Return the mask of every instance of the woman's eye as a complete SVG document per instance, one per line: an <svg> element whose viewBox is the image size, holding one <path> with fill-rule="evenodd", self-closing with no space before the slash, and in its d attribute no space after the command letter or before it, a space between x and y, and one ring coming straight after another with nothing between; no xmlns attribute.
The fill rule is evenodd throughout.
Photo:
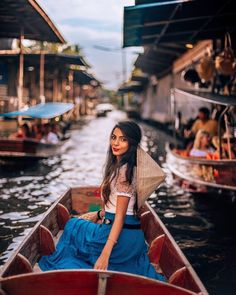
<svg viewBox="0 0 236 295"><path fill-rule="evenodd" d="M114 135L112 135L111 138L113 140L115 140L116 136Z"/></svg>
<svg viewBox="0 0 236 295"><path fill-rule="evenodd" d="M124 138L121 138L122 143L123 142L127 141L127 139L123 137Z"/></svg>

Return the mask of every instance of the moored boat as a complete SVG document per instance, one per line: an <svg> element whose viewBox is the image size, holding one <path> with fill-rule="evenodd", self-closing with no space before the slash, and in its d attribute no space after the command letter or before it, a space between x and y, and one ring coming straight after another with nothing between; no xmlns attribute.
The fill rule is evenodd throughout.
<svg viewBox="0 0 236 295"><path fill-rule="evenodd" d="M33 139L14 139L2 138L0 141L0 163L5 164L13 162L14 163L28 160L29 161L37 161L43 159L60 154L62 145L64 144L64 141L60 142L57 144L48 144L42 143Z"/></svg>
<svg viewBox="0 0 236 295"><path fill-rule="evenodd" d="M166 148L167 155L166 159L168 167L173 174L180 180L181 186L187 190L195 192L207 192L210 190L218 190L233 191L236 195L236 159L229 160L229 159L214 160L195 157L185 156L184 151L167 145Z"/></svg>
<svg viewBox="0 0 236 295"><path fill-rule="evenodd" d="M229 111L231 106L236 106L236 99L232 96L226 96L213 94L205 92L193 91L189 90L173 89L172 93L174 99L177 96L200 100L211 103L222 105L224 108L219 116L218 123L218 136L219 154L216 159L212 158L210 153L208 157L191 157L187 151L188 150L181 149L176 146L166 145L166 160L168 167L173 174L179 181L182 187L189 191L196 192L214 192L218 191L228 193L234 197L236 194L236 158L222 158L222 142L227 139L223 139L222 136L221 124L225 114ZM235 145L236 138L228 138L228 143L229 142Z"/></svg>
<svg viewBox="0 0 236 295"><path fill-rule="evenodd" d="M67 138L62 139L57 143L45 143L35 139L31 138L0 138L0 163L9 165L10 164L21 164L26 162L24 161L36 161L60 154L61 152L61 148ZM73 109L74 105L70 103L44 103L46 104L41 104L31 107L26 110L24 110L2 114L0 116L5 117L19 117L38 119L51 119L60 116Z"/></svg>
<svg viewBox="0 0 236 295"><path fill-rule="evenodd" d="M48 255L54 251L57 242L63 231L65 224L73 212L77 212L80 214L100 208L101 203L100 196L100 190L96 187L69 188L51 207L45 214L42 221L38 222L20 246L4 265L1 271L1 277L0 282L3 294L32 294L32 289L35 294L65 294L95 294L117 294L121 292L121 288L131 294L147 294L147 292L165 294L208 294L202 283L186 258L170 234L153 209L146 202L140 211L141 227L144 232L146 240L149 245L149 257L154 266L166 276L168 283L164 283L140 276L119 272L87 270L65 270L53 271L42 273L38 267L37 262L42 255Z"/></svg>

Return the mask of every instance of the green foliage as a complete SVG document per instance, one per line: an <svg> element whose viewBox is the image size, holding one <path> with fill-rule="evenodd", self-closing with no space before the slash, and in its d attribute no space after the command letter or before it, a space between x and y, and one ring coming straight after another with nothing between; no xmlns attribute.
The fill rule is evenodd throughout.
<svg viewBox="0 0 236 295"><path fill-rule="evenodd" d="M26 51L29 50L33 53L37 53L42 50L47 53L62 53L72 55L80 55L82 58L82 51L81 47L77 44L72 45L68 44L63 45L58 43L52 43L37 41L33 41L29 46L25 47Z"/></svg>

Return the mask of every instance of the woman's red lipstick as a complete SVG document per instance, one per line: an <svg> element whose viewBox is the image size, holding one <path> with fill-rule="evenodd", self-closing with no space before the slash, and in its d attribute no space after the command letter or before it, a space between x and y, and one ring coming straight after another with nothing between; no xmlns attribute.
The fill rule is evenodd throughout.
<svg viewBox="0 0 236 295"><path fill-rule="evenodd" d="M117 152L118 151L120 150L118 149L113 147L113 149L112 147L113 151Z"/></svg>

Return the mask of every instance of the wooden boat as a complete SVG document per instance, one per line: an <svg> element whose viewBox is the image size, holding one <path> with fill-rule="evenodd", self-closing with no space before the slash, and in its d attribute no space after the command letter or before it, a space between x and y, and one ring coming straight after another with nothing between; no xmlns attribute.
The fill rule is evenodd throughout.
<svg viewBox="0 0 236 295"><path fill-rule="evenodd" d="M60 154L62 146L67 138L65 140L61 140L58 144L54 144L44 143L38 141L30 138L26 139L20 139L0 138L0 163L9 165L10 164L21 164L26 162L24 161L36 161L53 156ZM55 117L59 116L73 109L74 105L70 103L47 103L43 104L40 104L24 110L2 114L0 116L5 117L17 117L19 116L28 118L41 119L51 119Z"/></svg>
<svg viewBox="0 0 236 295"><path fill-rule="evenodd" d="M62 141L57 144L45 144L33 139L14 139L2 138L0 141L0 163L4 164L13 162L14 163L24 161L26 160L31 161L36 161L60 154L62 145L65 143Z"/></svg>
<svg viewBox="0 0 236 295"><path fill-rule="evenodd" d="M164 225L151 207L146 202L141 211L141 224L149 247L149 257L154 266L168 278L168 284L141 276L134 275L123 272L84 270L62 270L45 272L41 272L36 263L42 255L48 255L54 251L57 242L63 231L65 224L70 217L71 212L75 211L81 214L92 210L96 210L100 208L100 193L99 188L93 187L69 188L51 207L45 214L42 221L38 222L20 246L4 265L1 271L0 286L0 294L19 295L36 294L96 294L119 294L124 290L129 294L173 294L177 295L198 294L204 295L208 293L190 264Z"/></svg>
<svg viewBox="0 0 236 295"><path fill-rule="evenodd" d="M167 144L166 147L166 161L169 169L175 176L179 180L182 187L189 191L196 192L208 192L223 191L232 195L236 195L236 159L223 159L221 154L218 160L202 158L188 156L185 150L174 147ZM221 146L222 139L221 134L221 121L224 115L229 109L231 105L236 106L236 98L229 96L213 95L209 93L186 90L174 89L173 92L173 97L180 95L185 96L189 98L196 99L211 103L223 105L226 106L219 117L218 125L219 145ZM235 141L235 138L230 139Z"/></svg>
<svg viewBox="0 0 236 295"><path fill-rule="evenodd" d="M209 160L202 158L184 156L184 151L167 145L166 150L167 153L166 160L168 167L173 174L178 178L182 187L189 191L196 192L207 192L210 190L214 191L217 190L234 191L236 195L236 159L230 160L225 159L223 160Z"/></svg>

